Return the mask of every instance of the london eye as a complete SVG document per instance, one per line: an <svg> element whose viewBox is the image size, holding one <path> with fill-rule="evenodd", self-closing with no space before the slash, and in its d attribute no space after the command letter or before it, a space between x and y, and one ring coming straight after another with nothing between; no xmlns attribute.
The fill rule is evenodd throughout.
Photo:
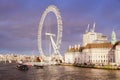
<svg viewBox="0 0 120 80"><path fill-rule="evenodd" d="M52 32L45 32L45 35L49 37L50 41L51 44L54 51L53 54L54 52L53 56L58 58L58 56L61 57L60 50L59 52L60 48L60 47L62 39L62 29L63 31L62 23L62 19L59 11L57 7L53 5L49 5L51 6L47 6L49 7L47 8L46 9L43 13L41 19L39 23L38 38L38 48L41 56L44 57L45 57L45 53L43 48L42 41L43 41L42 36L43 35L42 32L45 19L48 14L48 13L53 12L55 14L57 21L57 34L53 34ZM56 36L56 40L52 37Z"/></svg>

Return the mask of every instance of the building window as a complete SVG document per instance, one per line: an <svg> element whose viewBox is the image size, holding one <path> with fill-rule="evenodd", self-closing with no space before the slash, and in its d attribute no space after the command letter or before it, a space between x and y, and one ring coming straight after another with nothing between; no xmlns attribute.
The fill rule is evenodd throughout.
<svg viewBox="0 0 120 80"><path fill-rule="evenodd" d="M97 60L96 61L97 63Z"/></svg>
<svg viewBox="0 0 120 80"><path fill-rule="evenodd" d="M89 61L92 62L92 60Z"/></svg>
<svg viewBox="0 0 120 80"><path fill-rule="evenodd" d="M104 57L105 59L105 56Z"/></svg>
<svg viewBox="0 0 120 80"><path fill-rule="evenodd" d="M90 63L90 60L89 61Z"/></svg>
<svg viewBox="0 0 120 80"><path fill-rule="evenodd" d="M90 59L90 56L89 57Z"/></svg>
<svg viewBox="0 0 120 80"><path fill-rule="evenodd" d="M104 61L105 63L105 60Z"/></svg>
<svg viewBox="0 0 120 80"><path fill-rule="evenodd" d="M100 62L100 60L97 61Z"/></svg>

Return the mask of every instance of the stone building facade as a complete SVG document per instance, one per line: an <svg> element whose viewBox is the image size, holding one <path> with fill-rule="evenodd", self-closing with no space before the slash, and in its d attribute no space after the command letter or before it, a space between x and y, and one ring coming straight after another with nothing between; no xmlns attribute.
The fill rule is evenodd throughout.
<svg viewBox="0 0 120 80"><path fill-rule="evenodd" d="M116 35L114 31L112 33L111 38L111 42L107 40L107 36L103 35L102 33L98 33L91 29L90 31L86 31L84 35L83 33L83 46L77 46L79 45L72 46L71 45L65 54L65 63L69 63L74 64L74 63L81 64L85 64L83 63L90 64L101 65L116 64L120 65L120 41L117 41L116 39Z"/></svg>

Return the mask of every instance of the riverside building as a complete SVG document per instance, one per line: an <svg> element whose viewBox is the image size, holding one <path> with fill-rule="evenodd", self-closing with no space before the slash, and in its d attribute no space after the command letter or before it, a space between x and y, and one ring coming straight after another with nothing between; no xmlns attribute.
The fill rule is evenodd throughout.
<svg viewBox="0 0 120 80"><path fill-rule="evenodd" d="M107 36L106 36L101 33L99 33L95 32L95 22L93 25L93 29L90 29L89 31L89 24L87 29L86 31L83 35L83 46L77 45L73 46L69 46L69 48L65 54L65 63L76 64L85 64L83 63L90 64L101 65L116 64L120 65L120 41L117 41L115 32L114 31L113 29L111 37L111 42L109 41L108 40Z"/></svg>

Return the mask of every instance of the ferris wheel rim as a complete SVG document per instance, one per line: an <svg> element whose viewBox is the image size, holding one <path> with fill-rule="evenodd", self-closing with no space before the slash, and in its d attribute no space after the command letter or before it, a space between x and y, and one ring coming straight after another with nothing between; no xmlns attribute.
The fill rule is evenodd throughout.
<svg viewBox="0 0 120 80"><path fill-rule="evenodd" d="M58 28L57 32L57 36L56 45L58 48L59 49L60 49L60 45L62 40L62 19L59 11L57 7L53 5L52 5L48 6L48 7L43 13L41 19L39 23L38 37L38 48L41 55L45 55L44 54L42 47L42 30L44 22L45 19L48 13L53 12L55 15L57 19L57 30Z"/></svg>

